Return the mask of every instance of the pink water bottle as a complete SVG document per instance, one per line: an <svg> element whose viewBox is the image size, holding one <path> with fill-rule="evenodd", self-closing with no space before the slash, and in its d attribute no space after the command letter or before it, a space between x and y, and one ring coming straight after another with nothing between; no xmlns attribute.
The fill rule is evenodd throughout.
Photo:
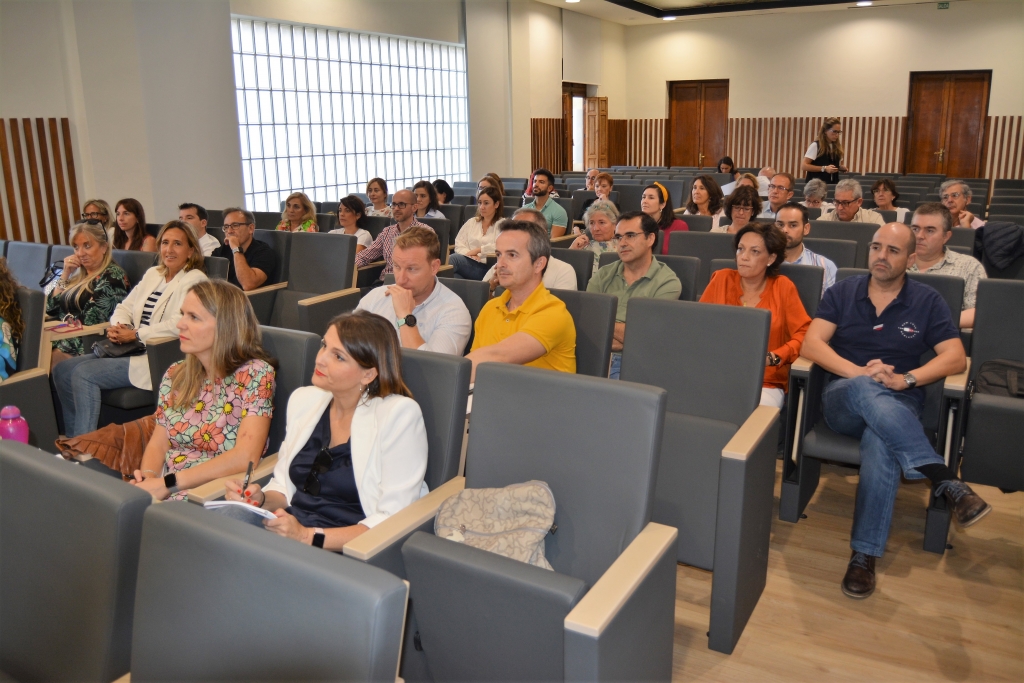
<svg viewBox="0 0 1024 683"><path fill-rule="evenodd" d="M15 406L5 406L0 411L0 438L18 441L27 444L29 439L29 426L27 422L21 415L19 408Z"/></svg>

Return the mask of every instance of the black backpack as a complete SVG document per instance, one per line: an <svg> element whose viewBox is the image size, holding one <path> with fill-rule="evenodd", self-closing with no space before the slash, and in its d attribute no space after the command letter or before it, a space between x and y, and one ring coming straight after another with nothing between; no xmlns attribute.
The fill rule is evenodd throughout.
<svg viewBox="0 0 1024 683"><path fill-rule="evenodd" d="M972 396L977 393L1015 398L1024 398L1024 363L1007 360L990 360L981 365L977 376L969 388L968 395Z"/></svg>

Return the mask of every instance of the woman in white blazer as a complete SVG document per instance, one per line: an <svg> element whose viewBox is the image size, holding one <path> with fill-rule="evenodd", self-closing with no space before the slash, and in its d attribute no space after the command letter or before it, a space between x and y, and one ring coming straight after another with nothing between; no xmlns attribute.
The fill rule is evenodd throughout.
<svg viewBox="0 0 1024 683"><path fill-rule="evenodd" d="M422 414L401 377L399 361L400 345L393 325L380 316L359 310L334 318L324 336L310 386L294 390L288 402L286 431L272 479L264 489L253 483L243 491L239 480L227 482L227 500L242 500L274 512L278 518L266 522L267 528L285 537L339 552L345 544L426 494L427 439Z"/></svg>
<svg viewBox="0 0 1024 683"><path fill-rule="evenodd" d="M157 238L159 256L157 265L150 269L113 312L106 335L113 343L124 344L137 340L145 344L149 339L173 336L178 337L177 323L181 316L180 307L187 291L196 283L207 279L203 269L203 254L195 232L189 224L179 221L170 221L162 227ZM116 358L98 358L88 351L85 355L67 360L54 366L53 378L62 406L67 437L78 436L96 429L100 413L101 391L132 386L146 390L153 390L146 354Z"/></svg>

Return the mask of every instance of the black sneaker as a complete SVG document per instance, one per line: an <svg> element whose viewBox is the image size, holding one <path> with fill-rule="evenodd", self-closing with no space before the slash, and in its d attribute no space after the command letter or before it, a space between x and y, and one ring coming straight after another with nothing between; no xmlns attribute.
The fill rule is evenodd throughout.
<svg viewBox="0 0 1024 683"><path fill-rule="evenodd" d="M967 484L960 480L955 479L943 482L935 488L934 495L937 497L943 494L952 506L955 517L960 526L966 528L976 523L991 511L992 507L977 495Z"/></svg>

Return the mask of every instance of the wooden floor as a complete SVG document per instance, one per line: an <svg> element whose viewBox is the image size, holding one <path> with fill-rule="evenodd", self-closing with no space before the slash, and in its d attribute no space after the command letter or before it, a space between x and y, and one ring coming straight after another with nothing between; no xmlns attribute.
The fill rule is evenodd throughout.
<svg viewBox="0 0 1024 683"><path fill-rule="evenodd" d="M710 572L679 565L677 587L674 677L675 681L1024 681L1024 493L1005 494L989 487L973 487L995 510L969 530L953 529L948 540L954 547L941 556L923 551L924 510L929 488L923 483L901 485L886 554L877 563L877 589L869 599L857 601L843 596L839 586L849 558L849 536L857 477L847 468L825 466L817 493L806 509L807 518L794 525L777 519L779 474L766 588L733 654L728 656L706 649L711 586Z"/></svg>

